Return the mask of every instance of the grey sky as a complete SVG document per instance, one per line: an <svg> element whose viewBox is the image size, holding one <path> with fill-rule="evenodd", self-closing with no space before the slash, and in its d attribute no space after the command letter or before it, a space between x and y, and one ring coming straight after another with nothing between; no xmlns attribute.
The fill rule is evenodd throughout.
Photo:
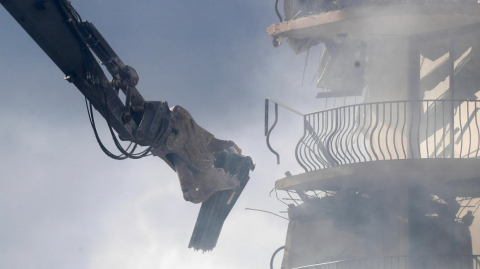
<svg viewBox="0 0 480 269"><path fill-rule="evenodd" d="M264 29L278 20L273 10L273 1L179 1L141 1L85 0L72 3L84 20L92 21L126 64L133 66L141 76L138 88L147 100L167 100L170 105L181 105L188 110L199 124L219 138L234 140L258 164L244 192L225 224L217 246L213 252L203 254L186 248L200 207L183 201L176 174L160 159L151 157L140 160L115 161L105 156L98 146L88 122L83 97L75 87L63 80L63 74L4 9L0 8L0 149L3 154L0 158L0 268L268 268L270 256L275 249L284 244L287 221L265 214L243 210L249 207L275 211L285 210L285 206L268 194L276 179L282 178L285 171L301 172L294 161L293 148L302 130L291 131L302 121L283 112L272 143L282 154L282 166L275 166L275 158L265 146L263 134L263 106L265 97L273 97L292 105L303 112L321 107L313 97L315 93L309 87L299 88L305 56L295 56L285 44L275 50ZM102 120L102 139L112 148Z"/></svg>

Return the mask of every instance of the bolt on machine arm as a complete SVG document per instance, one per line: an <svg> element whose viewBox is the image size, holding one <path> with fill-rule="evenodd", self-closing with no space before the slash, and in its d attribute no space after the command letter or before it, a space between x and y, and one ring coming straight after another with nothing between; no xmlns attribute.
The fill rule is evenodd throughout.
<svg viewBox="0 0 480 269"><path fill-rule="evenodd" d="M220 140L198 125L184 108L177 106L170 109L166 101L146 101L136 87L140 77L134 69L123 62L91 22L84 22L68 0L0 0L5 8L63 72L66 80L75 85L85 97L89 118L97 140L101 148L109 157L119 160L130 158L137 159L152 154L161 158L178 174L182 191L185 200L202 205L189 247L210 251L215 245L224 221L249 179L249 171L255 169L251 158L243 156L238 146L231 141ZM106 119L113 140L121 155L115 155L103 145L96 130L93 109L97 110ZM114 79L108 80L99 63L104 66ZM130 141L133 147L123 148L119 141ZM135 152L138 145L148 147L139 153ZM118 94L120 90L126 95L123 103Z"/></svg>

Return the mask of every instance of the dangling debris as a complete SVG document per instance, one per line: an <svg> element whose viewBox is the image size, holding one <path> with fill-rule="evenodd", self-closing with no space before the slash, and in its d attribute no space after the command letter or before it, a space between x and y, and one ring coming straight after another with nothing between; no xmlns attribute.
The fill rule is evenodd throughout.
<svg viewBox="0 0 480 269"><path fill-rule="evenodd" d="M222 168L231 175L236 177L240 183L237 189L220 191L211 196L207 201L203 202L201 207L193 233L190 241L189 248L193 248L196 250L210 251L215 247L225 220L245 187L249 180L249 171L253 171L255 167L250 157L224 151L216 156L215 167Z"/></svg>

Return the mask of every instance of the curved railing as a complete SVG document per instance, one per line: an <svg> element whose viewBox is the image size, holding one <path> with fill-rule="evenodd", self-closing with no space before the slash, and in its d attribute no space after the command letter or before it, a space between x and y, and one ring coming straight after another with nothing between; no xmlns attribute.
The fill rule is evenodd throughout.
<svg viewBox="0 0 480 269"><path fill-rule="evenodd" d="M296 113L303 117L304 123L304 133L296 147L296 158L301 167L306 171L310 171L347 164L385 160L392 160L434 158L478 158L480 147L479 139L480 135L479 119L480 101L460 100L418 100L414 101L397 101L357 104L306 114ZM271 129L267 136L268 141Z"/></svg>
<svg viewBox="0 0 480 269"><path fill-rule="evenodd" d="M324 263L294 268L295 269L407 269L411 268L418 269L476 269L480 268L479 255L444 255L440 256L417 256L414 260L415 264L413 265L408 256L395 256L375 258L344 260Z"/></svg>

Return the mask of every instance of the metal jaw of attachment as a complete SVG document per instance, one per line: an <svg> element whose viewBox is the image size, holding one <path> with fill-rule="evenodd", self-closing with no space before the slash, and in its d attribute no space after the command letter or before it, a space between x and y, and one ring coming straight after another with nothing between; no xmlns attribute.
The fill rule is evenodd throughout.
<svg viewBox="0 0 480 269"><path fill-rule="evenodd" d="M195 203L200 203L205 201L218 191L227 190L236 190L240 184L239 180L233 175L226 171L225 167L230 167L235 164L229 156L234 155L241 156L241 151L234 142L218 139L197 124L187 110L179 106L170 109L166 101L146 101L145 105L143 119L134 133L137 144L144 146L153 146L152 154L164 160L178 175L185 200Z"/></svg>
<svg viewBox="0 0 480 269"><path fill-rule="evenodd" d="M154 103L154 113L147 109L144 119L150 123L149 132L140 124L139 128L140 134L137 130L137 137L143 133L145 137L145 141L151 141L152 138L160 134L162 142L156 141L152 154L161 158L177 172L185 200L195 203L200 203L205 201L218 191L235 189L239 186L239 182L235 175L226 172L224 168L218 167L220 165L215 165L219 156L218 154L226 150L233 153L240 155L238 148L232 141L228 141L216 139L213 135L198 125L184 108L176 106L171 109L165 110L168 106L166 102ZM147 101L147 108L151 105Z"/></svg>

